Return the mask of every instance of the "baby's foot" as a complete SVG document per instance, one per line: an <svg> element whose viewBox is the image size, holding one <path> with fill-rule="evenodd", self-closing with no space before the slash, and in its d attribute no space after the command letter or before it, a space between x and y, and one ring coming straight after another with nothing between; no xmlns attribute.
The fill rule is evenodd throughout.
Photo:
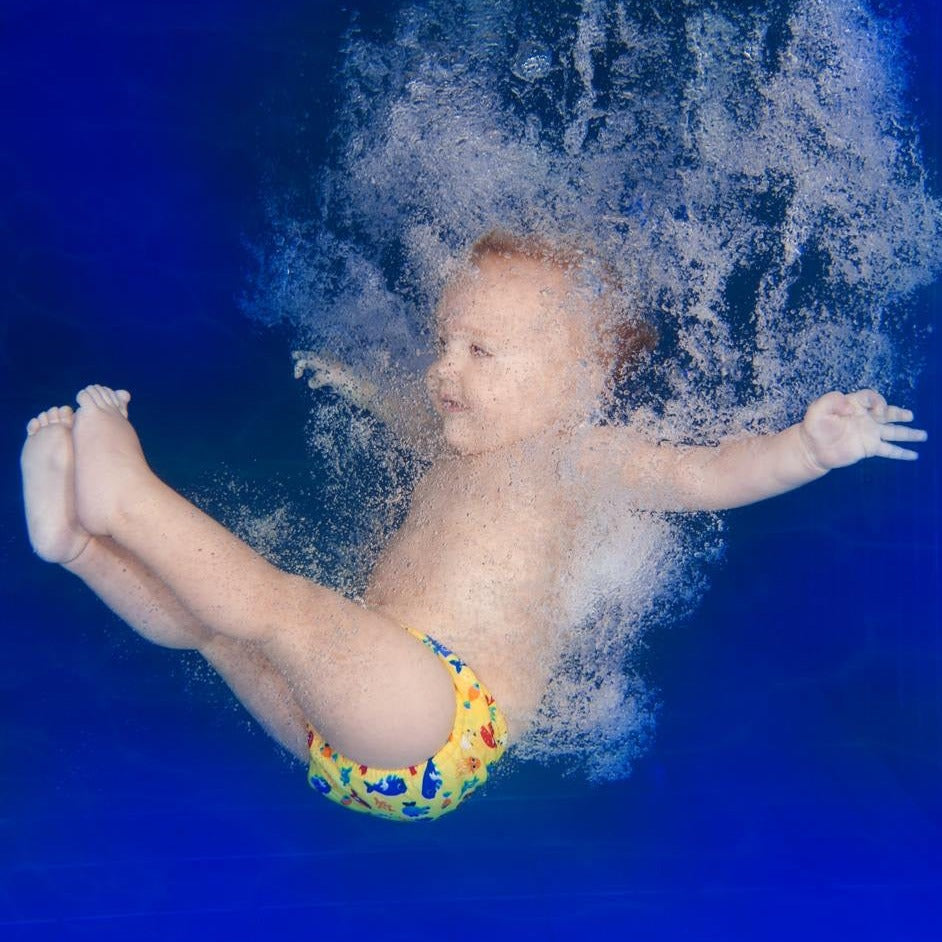
<svg viewBox="0 0 942 942"><path fill-rule="evenodd" d="M123 390L116 391L100 385L91 385L79 392L77 398L80 407L75 415L73 432L76 460L76 509L79 521L93 535L112 535L114 516L152 475L144 457L138 438L127 418L127 405L131 395Z"/></svg>
<svg viewBox="0 0 942 942"><path fill-rule="evenodd" d="M27 427L28 435L21 454L24 500L29 538L34 551L45 561L64 564L69 563L80 555L90 540L90 535L78 521L75 504L75 467L72 437L73 412L69 406L48 409L30 421Z"/></svg>

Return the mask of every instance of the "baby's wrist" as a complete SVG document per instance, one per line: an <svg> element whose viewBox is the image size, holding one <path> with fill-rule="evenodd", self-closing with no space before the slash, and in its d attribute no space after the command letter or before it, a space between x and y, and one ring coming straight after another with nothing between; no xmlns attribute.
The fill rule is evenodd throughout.
<svg viewBox="0 0 942 942"><path fill-rule="evenodd" d="M805 426L804 421L796 425L799 456L806 469L815 477L822 476L832 469L818 457L813 438Z"/></svg>

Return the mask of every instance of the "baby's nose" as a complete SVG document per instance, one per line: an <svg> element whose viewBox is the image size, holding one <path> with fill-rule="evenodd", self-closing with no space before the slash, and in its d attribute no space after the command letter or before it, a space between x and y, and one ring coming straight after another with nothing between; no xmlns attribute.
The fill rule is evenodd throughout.
<svg viewBox="0 0 942 942"><path fill-rule="evenodd" d="M454 374L456 367L456 359L453 353L447 350L442 350L429 369L429 375L439 378L444 378Z"/></svg>
<svg viewBox="0 0 942 942"><path fill-rule="evenodd" d="M426 372L426 383L429 388L434 391L448 378L449 373L443 356L439 355L437 359L431 363Z"/></svg>

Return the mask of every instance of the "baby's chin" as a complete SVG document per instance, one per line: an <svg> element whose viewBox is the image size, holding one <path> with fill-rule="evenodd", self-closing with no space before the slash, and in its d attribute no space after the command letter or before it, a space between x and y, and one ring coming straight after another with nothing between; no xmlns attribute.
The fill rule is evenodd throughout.
<svg viewBox="0 0 942 942"><path fill-rule="evenodd" d="M549 435L556 435L564 431L571 431L575 423L565 422L556 422L551 424L501 429L493 426L481 428L457 428L449 423L445 423L442 436L450 453L458 457L479 457L490 454L494 454L524 445L528 442L535 443Z"/></svg>
<svg viewBox="0 0 942 942"><path fill-rule="evenodd" d="M468 436L460 435L456 436L445 433L443 437L448 453L458 457L475 457L500 449L499 443L494 443L473 439Z"/></svg>
<svg viewBox="0 0 942 942"><path fill-rule="evenodd" d="M510 436L497 435L493 429L468 427L464 422L460 424L452 421L443 422L442 437L450 452L459 457L474 457L497 451L513 443L514 439Z"/></svg>

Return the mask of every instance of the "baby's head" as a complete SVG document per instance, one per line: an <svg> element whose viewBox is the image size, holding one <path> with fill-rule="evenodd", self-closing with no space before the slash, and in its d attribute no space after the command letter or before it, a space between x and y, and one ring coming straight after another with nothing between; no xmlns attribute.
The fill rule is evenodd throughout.
<svg viewBox="0 0 942 942"><path fill-rule="evenodd" d="M644 324L617 317L616 280L580 249L554 244L537 237L520 237L497 231L485 236L473 245L467 269L447 285L436 312L439 348L438 357L429 370L428 381L435 405L443 419L445 438L461 454L477 454L512 444L551 429L568 430L585 421L602 403L638 358L653 345L655 333Z"/></svg>

